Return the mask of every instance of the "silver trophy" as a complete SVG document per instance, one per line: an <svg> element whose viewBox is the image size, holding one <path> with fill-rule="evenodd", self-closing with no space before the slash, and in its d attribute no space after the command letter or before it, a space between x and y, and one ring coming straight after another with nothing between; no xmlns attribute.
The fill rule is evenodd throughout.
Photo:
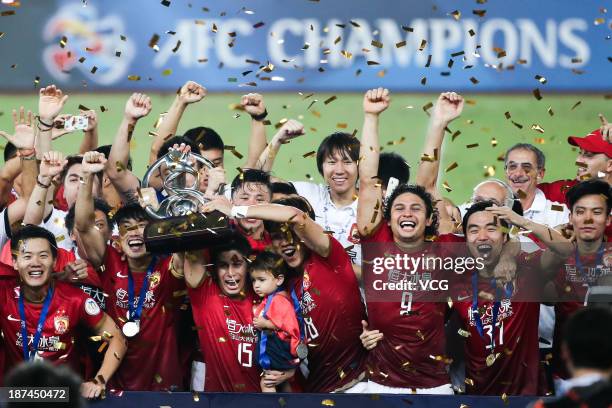
<svg viewBox="0 0 612 408"><path fill-rule="evenodd" d="M234 236L234 231L225 215L219 211L203 214L199 212L200 207L209 201L199 189L201 172L204 167L210 169L215 166L210 161L198 154L192 152L183 153L176 149L171 148L168 153L156 161L145 173L142 183L142 188L149 187L150 178L157 170L162 170L163 189L166 195L156 210L149 204L144 207L146 211L153 220L147 226L144 233L146 249L152 253L171 253L204 248L228 242Z"/></svg>

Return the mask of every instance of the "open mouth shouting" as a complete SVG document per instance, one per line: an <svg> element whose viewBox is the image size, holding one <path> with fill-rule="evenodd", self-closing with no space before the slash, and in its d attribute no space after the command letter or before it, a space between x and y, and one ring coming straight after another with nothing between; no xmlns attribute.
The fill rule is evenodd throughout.
<svg viewBox="0 0 612 408"><path fill-rule="evenodd" d="M283 256L288 259L292 258L295 254L297 250L297 247L293 245L290 245L283 248L282 251Z"/></svg>
<svg viewBox="0 0 612 408"><path fill-rule="evenodd" d="M230 276L226 276L223 280L223 283L225 287L228 291L235 291L239 290L241 281L241 279L236 279Z"/></svg>
<svg viewBox="0 0 612 408"><path fill-rule="evenodd" d="M488 244L481 244L476 247L476 248L479 253L482 257L482 258L487 259L491 256L491 253L493 249L492 245Z"/></svg>
<svg viewBox="0 0 612 408"><path fill-rule="evenodd" d="M41 280L43 276L43 269L41 268L30 268L27 273L29 278L34 281Z"/></svg>
<svg viewBox="0 0 612 408"><path fill-rule="evenodd" d="M132 237L127 240L127 244L131 251L135 252L136 253L141 252L145 250L144 241L142 237Z"/></svg>
<svg viewBox="0 0 612 408"><path fill-rule="evenodd" d="M411 220L402 220L399 222L399 226L401 230L407 232L411 232L415 230L417 223Z"/></svg>

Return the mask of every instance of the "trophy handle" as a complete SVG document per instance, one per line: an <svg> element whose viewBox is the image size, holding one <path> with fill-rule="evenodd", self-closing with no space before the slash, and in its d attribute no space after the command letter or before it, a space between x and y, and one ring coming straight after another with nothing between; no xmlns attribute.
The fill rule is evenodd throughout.
<svg viewBox="0 0 612 408"><path fill-rule="evenodd" d="M167 154L163 156L150 166L143 177L141 185L142 188L149 187L149 182L152 174L160 168L162 164L175 167L175 170L180 170L172 179L176 178L182 171L193 175L196 179L196 189L199 184L199 172L195 171L188 160L192 155L196 162L200 163L209 168L214 168L214 164L209 160L199 154L192 152L186 155L180 153L175 149L171 149ZM164 187L170 194L176 194L179 192L174 188L167 185L166 180L164 180Z"/></svg>

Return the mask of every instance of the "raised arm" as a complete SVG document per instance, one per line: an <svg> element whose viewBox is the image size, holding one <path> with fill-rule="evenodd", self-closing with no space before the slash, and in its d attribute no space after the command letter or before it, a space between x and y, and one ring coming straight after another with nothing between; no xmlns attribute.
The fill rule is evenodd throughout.
<svg viewBox="0 0 612 408"><path fill-rule="evenodd" d="M192 81L187 81L180 89L157 130L157 135L153 140L149 157L149 165L153 164L157 159L158 152L166 141L175 135L180 121L185 110L189 104L200 102L206 96L207 92L206 88L197 83Z"/></svg>
<svg viewBox="0 0 612 408"><path fill-rule="evenodd" d="M41 161L44 154L52 150L51 144L52 136L52 131L56 117L58 116L68 98L61 90L54 85L49 86L41 89L39 93L39 113L37 126L39 131L36 141L36 156Z"/></svg>
<svg viewBox="0 0 612 408"><path fill-rule="evenodd" d="M97 114L95 110L88 110L86 111L81 111L82 115L88 118L88 126L83 132L83 138L81 144L79 148L79 154L83 154L86 152L94 150L98 147L98 119Z"/></svg>
<svg viewBox="0 0 612 408"><path fill-rule="evenodd" d="M94 204L92 192L94 176L103 170L107 161L103 153L93 151L84 153L82 164L83 179L78 191L77 198L75 205L75 224L74 228L78 235L79 247L83 249L85 259L91 263L95 269L102 265L107 247L105 240L101 232L97 228L94 223L95 217Z"/></svg>
<svg viewBox="0 0 612 408"><path fill-rule="evenodd" d="M205 205L202 210L206 212L217 210L231 217L235 215L236 218L254 218L264 220L291 224L293 230L300 240L311 250L323 257L329 256L330 246L329 237L320 226L305 213L297 208L276 204L261 204L249 206L233 206L226 197L218 196L216 198Z"/></svg>
<svg viewBox="0 0 612 408"><path fill-rule="evenodd" d="M266 147L267 143L264 121L268 113L266 109L262 95L255 93L250 93L241 97L241 105L244 109L251 117L251 132L249 140L247 160L243 168L254 168L257 164L259 157Z"/></svg>
<svg viewBox="0 0 612 408"><path fill-rule="evenodd" d="M186 284L191 288L197 288L202 284L208 275L207 268L205 264L205 259L202 251L194 251L190 252L186 252L183 257L184 261L182 270Z"/></svg>
<svg viewBox="0 0 612 408"><path fill-rule="evenodd" d="M416 180L416 184L422 186L430 193L437 189L437 182L441 156L441 149L444 137L445 130L450 122L460 116L463 109L464 103L463 97L453 92L447 92L440 95L433 109L426 138L422 156L418 166Z"/></svg>
<svg viewBox="0 0 612 408"><path fill-rule="evenodd" d="M367 236L378 226L382 219L383 208L381 183L377 177L380 153L378 129L379 115L388 108L390 103L389 90L381 88L367 91L363 100L364 120L360 150L359 171L359 199L357 213L357 224L360 235Z"/></svg>
<svg viewBox="0 0 612 408"><path fill-rule="evenodd" d="M134 93L128 100L125 106L124 116L116 135L109 156L105 172L115 187L124 202L138 202L137 191L140 186L138 178L127 168L130 150L130 143L134 129L139 119L149 114L152 107L150 98L144 94Z"/></svg>
<svg viewBox="0 0 612 408"><path fill-rule="evenodd" d="M295 120L290 119L282 126L269 143L261 153L255 167L264 171L270 172L273 166L276 156L282 145L288 143L295 138L305 134L303 124Z"/></svg>
<svg viewBox="0 0 612 408"><path fill-rule="evenodd" d="M29 198L26 211L23 220L25 224L39 225L43 222L44 218L48 215L46 210L47 206L46 200L53 178L60 174L67 162L64 158L61 152L52 151L44 154L40 165L40 169L35 186Z"/></svg>
<svg viewBox="0 0 612 408"><path fill-rule="evenodd" d="M98 325L95 329L97 335L101 336L102 340L108 343L108 347L101 365L93 380L88 381L83 383L81 387L81 396L91 399L100 397L104 391L107 383L119 367L124 357L127 350L127 342L117 325L111 317L104 313L104 316Z"/></svg>

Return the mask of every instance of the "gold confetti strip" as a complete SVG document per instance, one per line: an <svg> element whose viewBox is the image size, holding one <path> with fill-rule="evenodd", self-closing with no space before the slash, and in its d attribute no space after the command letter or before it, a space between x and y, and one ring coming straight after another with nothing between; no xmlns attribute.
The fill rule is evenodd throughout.
<svg viewBox="0 0 612 408"><path fill-rule="evenodd" d="M315 151L311 151L306 153L301 157L305 158L312 157L317 153Z"/></svg>
<svg viewBox="0 0 612 408"><path fill-rule="evenodd" d="M570 110L573 110L581 104L581 101L579 101L575 103Z"/></svg>
<svg viewBox="0 0 612 408"><path fill-rule="evenodd" d="M0 15L1 17L15 15L16 12L14 10L10 10L8 11L4 11L0 13Z"/></svg>
<svg viewBox="0 0 612 408"><path fill-rule="evenodd" d="M466 377L464 383L465 381L465 384L472 386L474 386L474 382L473 379L469 378Z"/></svg>
<svg viewBox="0 0 612 408"><path fill-rule="evenodd" d="M383 48L383 43L380 42L375 40L372 40L371 43L372 46L379 48Z"/></svg>
<svg viewBox="0 0 612 408"><path fill-rule="evenodd" d="M396 48L400 48L406 46L407 42L405 40L400 42L399 42L395 44Z"/></svg>
<svg viewBox="0 0 612 408"><path fill-rule="evenodd" d="M544 77L540 75L535 75L535 79L539 81L540 83L545 84L547 83L547 79Z"/></svg>
<svg viewBox="0 0 612 408"><path fill-rule="evenodd" d="M451 141L454 141L460 134L461 136L461 131L458 130L454 132L451 137Z"/></svg>
<svg viewBox="0 0 612 408"><path fill-rule="evenodd" d="M325 106L326 105L332 102L337 99L337 96L333 95L335 96L332 96L324 101Z"/></svg>
<svg viewBox="0 0 612 408"><path fill-rule="evenodd" d="M468 331L463 329L458 329L458 334L461 336L466 338L470 336L472 334Z"/></svg>
<svg viewBox="0 0 612 408"><path fill-rule="evenodd" d="M429 102L422 107L423 111L426 111L424 112L428 113L427 111L431 108L433 107L433 103L431 102Z"/></svg>
<svg viewBox="0 0 612 408"><path fill-rule="evenodd" d="M539 88L537 88L532 91L532 92L534 96L537 100L541 100L542 98L541 93Z"/></svg>
<svg viewBox="0 0 612 408"><path fill-rule="evenodd" d="M345 129L349 126L348 125L347 123L337 123L336 127L338 128Z"/></svg>
<svg viewBox="0 0 612 408"><path fill-rule="evenodd" d="M466 148L471 149L469 148L474 148L479 146L479 143L473 143L475 144L470 144L466 145Z"/></svg>
<svg viewBox="0 0 612 408"><path fill-rule="evenodd" d="M128 80L133 81L138 81L142 78L140 76L136 75L130 75L129 77L128 75Z"/></svg>
<svg viewBox="0 0 612 408"><path fill-rule="evenodd" d="M168 76L172 74L172 69L166 69L162 71L162 76Z"/></svg>
<svg viewBox="0 0 612 408"><path fill-rule="evenodd" d="M543 134L544 133L544 129L538 124L532 124L531 127L531 129Z"/></svg>
<svg viewBox="0 0 612 408"><path fill-rule="evenodd" d="M511 121L513 125L520 129L524 128L522 127L524 126L514 121Z"/></svg>
<svg viewBox="0 0 612 408"><path fill-rule="evenodd" d="M475 85L479 83L479 80L478 79L474 77L470 77L470 81Z"/></svg>
<svg viewBox="0 0 612 408"><path fill-rule="evenodd" d="M474 30L472 29L471 28L468 32L471 37L472 37L476 34Z"/></svg>
<svg viewBox="0 0 612 408"><path fill-rule="evenodd" d="M449 172L458 167L458 163L456 162L454 162L448 166L445 171L445 172Z"/></svg>
<svg viewBox="0 0 612 408"><path fill-rule="evenodd" d="M418 51L423 51L425 48L427 44L427 40L423 39L420 44Z"/></svg>
<svg viewBox="0 0 612 408"><path fill-rule="evenodd" d="M341 55L347 59L351 59L353 55L353 54L345 50L342 50L340 53Z"/></svg>
<svg viewBox="0 0 612 408"><path fill-rule="evenodd" d="M475 15L477 15L482 18L485 16L486 12L486 10L482 9L475 9L477 10L472 10L472 13Z"/></svg>
<svg viewBox="0 0 612 408"><path fill-rule="evenodd" d="M452 192L452 189L446 180L445 182L444 180L443 185L444 189L448 192Z"/></svg>
<svg viewBox="0 0 612 408"><path fill-rule="evenodd" d="M551 117L552 115L553 117L554 113L552 109L552 107L548 107L547 112Z"/></svg>
<svg viewBox="0 0 612 408"><path fill-rule="evenodd" d="M331 407L335 406L335 402L331 399L324 399L323 401L322 399L321 405L325 406L329 406Z"/></svg>
<svg viewBox="0 0 612 408"><path fill-rule="evenodd" d="M155 374L154 377L155 381L159 384L163 381L162 377L158 374Z"/></svg>
<svg viewBox="0 0 612 408"><path fill-rule="evenodd" d="M484 166L485 171L483 176L486 177L491 177L495 176L496 170L495 172L495 168L496 167L488 165L490 166Z"/></svg>
<svg viewBox="0 0 612 408"><path fill-rule="evenodd" d="M449 14L458 22L461 16L461 12L457 10L454 11Z"/></svg>

